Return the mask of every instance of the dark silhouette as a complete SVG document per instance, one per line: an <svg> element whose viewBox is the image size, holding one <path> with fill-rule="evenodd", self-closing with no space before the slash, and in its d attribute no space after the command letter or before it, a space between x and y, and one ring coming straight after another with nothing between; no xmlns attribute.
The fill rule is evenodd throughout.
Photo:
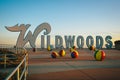
<svg viewBox="0 0 120 80"><path fill-rule="evenodd" d="M115 50L116 49L120 50L120 40L118 40L114 42L115 46Z"/></svg>

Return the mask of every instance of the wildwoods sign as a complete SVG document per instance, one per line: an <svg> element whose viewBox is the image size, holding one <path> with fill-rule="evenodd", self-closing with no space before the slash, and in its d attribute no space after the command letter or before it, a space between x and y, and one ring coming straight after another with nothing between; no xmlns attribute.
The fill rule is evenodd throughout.
<svg viewBox="0 0 120 80"><path fill-rule="evenodd" d="M18 25L18 24L14 26L8 27L7 25L6 29L13 32L20 32L19 36L17 40L16 46L17 48L21 48L24 47L27 42L29 42L31 47L34 48L36 48L35 41L36 43L36 39L40 33L44 30L46 31L42 34L44 35L41 35L41 48L45 48L45 38L47 39L46 46L47 46L51 45L50 40L51 42L51 38L49 34L50 34L51 30L51 26L47 23L43 23L39 25L38 25L33 33L33 35L31 31L28 32L26 36L25 35L25 34L27 30L30 26L30 24L25 25L25 24ZM82 35L78 35L77 37L77 39L75 35L69 36L65 35L64 38L64 40L63 37L60 35L56 35L55 38L55 48L60 48L62 45L63 47L63 39L65 42L65 46L67 46L64 48L69 48L73 46L74 45L77 45L78 48L83 48L86 43L86 45L87 47L92 46L90 45L94 45L95 40L94 39L92 36L87 36L86 40ZM109 35L105 37L105 38L104 40L102 36L96 36L96 48L102 48L104 44L103 45L105 39L106 44L105 45L106 48L112 48L113 44L111 40L113 38ZM76 38L76 40L74 39ZM76 41L76 44L75 43Z"/></svg>

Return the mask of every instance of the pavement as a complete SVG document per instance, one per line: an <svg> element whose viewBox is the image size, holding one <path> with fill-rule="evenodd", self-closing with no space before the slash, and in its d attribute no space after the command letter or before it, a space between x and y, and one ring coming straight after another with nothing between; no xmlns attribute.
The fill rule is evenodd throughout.
<svg viewBox="0 0 120 80"><path fill-rule="evenodd" d="M75 59L71 58L69 50L64 50L66 51L66 55L63 57L58 57L55 59L51 58L51 52L50 52L46 50L38 50L35 52L29 51L29 67L27 80L120 80L120 50L113 50L115 49L107 50L103 50L106 54L105 60L101 61L96 61L94 58L94 52L87 49L80 49L78 50L79 54L79 57ZM60 51L58 50L52 50L58 52Z"/></svg>

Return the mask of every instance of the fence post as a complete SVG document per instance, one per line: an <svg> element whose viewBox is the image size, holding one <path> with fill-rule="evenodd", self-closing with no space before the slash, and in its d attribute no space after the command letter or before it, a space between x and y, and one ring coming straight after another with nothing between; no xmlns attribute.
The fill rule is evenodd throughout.
<svg viewBox="0 0 120 80"><path fill-rule="evenodd" d="M26 59L26 75L28 75L28 51L27 53L26 56L27 54Z"/></svg>
<svg viewBox="0 0 120 80"><path fill-rule="evenodd" d="M17 80L20 80L19 74L20 76L19 72L19 68L18 67L17 74Z"/></svg>
<svg viewBox="0 0 120 80"><path fill-rule="evenodd" d="M24 75L24 80L26 80L26 69L27 71L26 67L27 69L26 62L26 57L28 56L25 56L25 62L24 66L25 70ZM26 53L26 55L27 55L27 54Z"/></svg>
<svg viewBox="0 0 120 80"><path fill-rule="evenodd" d="M6 70L6 52L4 55L4 67Z"/></svg>

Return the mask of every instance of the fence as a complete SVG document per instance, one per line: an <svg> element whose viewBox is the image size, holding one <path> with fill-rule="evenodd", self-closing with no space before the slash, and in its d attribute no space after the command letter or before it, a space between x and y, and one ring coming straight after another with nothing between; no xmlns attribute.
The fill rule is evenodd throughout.
<svg viewBox="0 0 120 80"><path fill-rule="evenodd" d="M26 54L22 61L20 63L14 70L5 80L12 80L10 79L14 80L12 79L13 76L17 78L15 80L26 80L26 79L28 72L28 54Z"/></svg>

